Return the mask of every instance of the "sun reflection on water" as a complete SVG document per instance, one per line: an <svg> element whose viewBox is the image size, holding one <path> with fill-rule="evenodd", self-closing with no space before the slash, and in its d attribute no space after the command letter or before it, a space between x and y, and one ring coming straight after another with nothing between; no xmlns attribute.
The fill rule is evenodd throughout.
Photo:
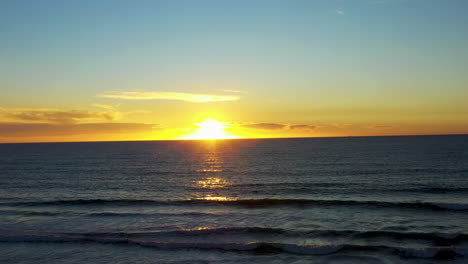
<svg viewBox="0 0 468 264"><path fill-rule="evenodd" d="M221 172L224 170L220 169L216 169L213 168L209 169L203 169L195 170L198 172Z"/></svg>
<svg viewBox="0 0 468 264"><path fill-rule="evenodd" d="M224 179L217 177L209 177L201 180L196 181L196 184L198 188L211 189L215 189L222 188L226 187L227 181Z"/></svg>
<svg viewBox="0 0 468 264"><path fill-rule="evenodd" d="M198 164L199 167L194 170L197 173L193 176L198 177L193 180L193 186L197 190L191 195L194 199L198 200L215 201L229 201L234 199L230 198L224 194L222 190L226 188L229 184L229 181L223 173L224 172L222 156L220 154L216 149L211 149L211 150L202 154L202 158Z"/></svg>
<svg viewBox="0 0 468 264"><path fill-rule="evenodd" d="M232 198L231 198L223 196L209 196L208 194L208 196L197 198L199 200L216 201L231 201L236 199Z"/></svg>
<svg viewBox="0 0 468 264"><path fill-rule="evenodd" d="M216 201L229 201L233 199L231 198L230 198L223 196L207 196L205 197L199 198L199 200Z"/></svg>

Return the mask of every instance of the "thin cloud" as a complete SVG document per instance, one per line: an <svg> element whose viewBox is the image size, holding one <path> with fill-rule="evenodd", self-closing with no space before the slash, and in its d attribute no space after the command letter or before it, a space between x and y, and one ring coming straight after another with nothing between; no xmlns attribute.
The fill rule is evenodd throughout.
<svg viewBox="0 0 468 264"><path fill-rule="evenodd" d="M242 90L236 90L228 89L224 89L222 90L218 90L220 91L228 93L244 94L247 94L247 92Z"/></svg>
<svg viewBox="0 0 468 264"><path fill-rule="evenodd" d="M176 92L111 92L100 95L98 97L132 100L178 100L192 102L201 103L206 102L210 102L233 101L241 99L239 96L219 95L199 94Z"/></svg>
<svg viewBox="0 0 468 264"><path fill-rule="evenodd" d="M2 119L18 121L38 122L57 123L75 123L81 121L111 121L115 119L115 113L113 112L96 111L80 110L68 110L46 109L12 109L0 108L0 115Z"/></svg>
<svg viewBox="0 0 468 264"><path fill-rule="evenodd" d="M313 125L303 124L290 125L286 124L276 123L253 123L249 124L244 124L240 127L253 129L272 130L280 130L284 129L297 130L312 130L317 128L317 127Z"/></svg>
<svg viewBox="0 0 468 264"><path fill-rule="evenodd" d="M248 124L242 125L242 127L247 128L257 129L270 130L277 130L282 129L287 127L287 125L274 123L256 123L252 124Z"/></svg>
<svg viewBox="0 0 468 264"><path fill-rule="evenodd" d="M147 110L143 110L123 111L119 111L118 108L119 105L115 106L114 105L98 104L92 104L93 107L98 108L104 109L112 113L115 117L115 119L122 119L123 117L127 117L133 115L144 115L152 113L151 111Z"/></svg>
<svg viewBox="0 0 468 264"><path fill-rule="evenodd" d="M316 128L316 126L312 125L290 125L289 128L293 130L312 130Z"/></svg>
<svg viewBox="0 0 468 264"><path fill-rule="evenodd" d="M345 14L344 10L338 9L334 11L336 12L335 13L339 15L344 15Z"/></svg>
<svg viewBox="0 0 468 264"><path fill-rule="evenodd" d="M0 123L0 137L30 137L53 136L84 135L82 134L120 134L143 133L151 132L156 129L160 129L157 125L153 124L135 123L97 123L75 124L57 124L35 123Z"/></svg>

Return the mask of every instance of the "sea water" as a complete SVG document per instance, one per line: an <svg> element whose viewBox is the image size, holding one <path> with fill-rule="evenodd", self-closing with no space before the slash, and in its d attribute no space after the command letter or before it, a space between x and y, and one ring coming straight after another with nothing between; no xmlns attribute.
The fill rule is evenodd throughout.
<svg viewBox="0 0 468 264"><path fill-rule="evenodd" d="M256 139L201 141L168 141L9 144L0 144L0 263L7 263L468 263L468 136L413 136L409 137L368 137L289 139Z"/></svg>

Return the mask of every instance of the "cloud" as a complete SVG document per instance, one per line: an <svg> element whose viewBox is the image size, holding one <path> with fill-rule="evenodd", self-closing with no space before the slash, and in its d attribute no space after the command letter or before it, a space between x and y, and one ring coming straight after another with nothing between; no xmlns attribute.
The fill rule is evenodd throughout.
<svg viewBox="0 0 468 264"><path fill-rule="evenodd" d="M277 130L282 129L287 127L287 125L274 123L255 123L253 124L248 124L242 125L242 127L256 129L273 130Z"/></svg>
<svg viewBox="0 0 468 264"><path fill-rule="evenodd" d="M343 15L346 13L342 10L340 9L337 9L336 11L335 9L335 13L339 15Z"/></svg>
<svg viewBox="0 0 468 264"><path fill-rule="evenodd" d="M316 128L316 126L312 125L303 124L291 125L276 123L253 123L251 124L247 124L241 125L241 127L254 129L273 130L289 129L294 130L312 130Z"/></svg>
<svg viewBox="0 0 468 264"><path fill-rule="evenodd" d="M312 125L290 125L289 128L293 130L312 130L316 128L316 126Z"/></svg>
<svg viewBox="0 0 468 264"><path fill-rule="evenodd" d="M0 123L0 137L23 137L58 136L72 135L93 134L121 134L138 133L149 132L153 130L158 129L157 125L140 123L97 123L75 124L56 124L34 123Z"/></svg>
<svg viewBox="0 0 468 264"><path fill-rule="evenodd" d="M226 89L221 89L223 90L218 90L226 93L230 93L243 94L247 94L247 92L242 90L238 90Z"/></svg>
<svg viewBox="0 0 468 264"><path fill-rule="evenodd" d="M68 110L46 109L10 109L0 108L0 116L7 120L21 121L36 122L59 123L74 123L85 120L86 121L110 121L115 119L115 113L113 112L94 111L82 110Z"/></svg>
<svg viewBox="0 0 468 264"><path fill-rule="evenodd" d="M210 102L231 101L238 100L241 98L239 96L217 95L201 94L197 94L177 92L111 92L99 95L99 97L109 98L113 98L131 100L177 100L200 103L205 102Z"/></svg>

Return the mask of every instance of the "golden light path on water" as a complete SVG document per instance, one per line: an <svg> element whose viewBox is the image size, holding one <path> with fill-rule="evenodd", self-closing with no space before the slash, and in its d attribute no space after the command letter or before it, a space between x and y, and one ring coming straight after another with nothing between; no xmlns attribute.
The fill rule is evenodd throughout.
<svg viewBox="0 0 468 264"><path fill-rule="evenodd" d="M224 188L227 183L226 180L218 177L209 177L202 180L200 180L196 182L199 187L207 189L211 189ZM219 171L217 170L209 170L207 171L204 172L210 172Z"/></svg>
<svg viewBox="0 0 468 264"><path fill-rule="evenodd" d="M193 195L197 200L216 201L227 201L234 200L236 199L220 195L216 190L224 189L229 183L228 181L222 174L224 170L223 167L223 160L221 159L214 142L213 144L207 153L204 153L205 157L200 163L200 168L196 169L195 171L200 178L193 180L193 187L200 190Z"/></svg>

